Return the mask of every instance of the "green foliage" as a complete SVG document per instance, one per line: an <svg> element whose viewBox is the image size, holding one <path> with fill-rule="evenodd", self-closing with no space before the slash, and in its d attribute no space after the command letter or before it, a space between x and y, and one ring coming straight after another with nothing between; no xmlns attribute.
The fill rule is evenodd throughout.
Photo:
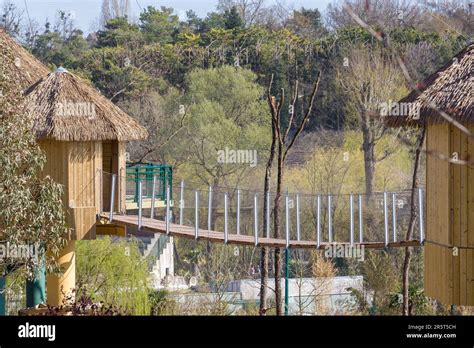
<svg viewBox="0 0 474 348"><path fill-rule="evenodd" d="M154 316L169 315L179 315L177 303L173 300L168 297L168 292L164 290L160 291L152 291L149 296L151 307L151 311L150 315Z"/></svg>
<svg viewBox="0 0 474 348"><path fill-rule="evenodd" d="M307 9L303 7L299 10L294 10L293 15L289 20L288 18L286 25L295 33L299 36L306 38L316 37L327 33L322 22L322 17L320 11L317 9Z"/></svg>
<svg viewBox="0 0 474 348"><path fill-rule="evenodd" d="M218 151L223 151L227 148L233 150L258 150L260 155L262 150L268 148L269 140L268 124L269 120L267 107L265 102L262 98L263 90L256 82L256 75L248 70L226 66L221 68L204 70L196 70L190 73L187 78L187 95L190 102L188 132L184 140L188 149L188 162L202 173L208 173L211 179L218 180L229 175L239 169L244 170L249 169L249 164L234 164L218 163Z"/></svg>
<svg viewBox="0 0 474 348"><path fill-rule="evenodd" d="M135 45L140 43L142 34L139 30L138 26L128 22L127 18L122 17L118 17L110 20L106 23L104 30L98 32L98 47L115 47L125 45L135 44Z"/></svg>
<svg viewBox="0 0 474 348"><path fill-rule="evenodd" d="M174 42L174 38L179 28L179 18L177 15L173 14L174 10L163 6L159 9L157 9L152 6L148 6L140 15L141 28L147 42L157 42L161 44L169 44Z"/></svg>
<svg viewBox="0 0 474 348"><path fill-rule="evenodd" d="M33 48L33 52L40 60L56 67L63 66L70 67L78 64L78 60L83 52L88 48L87 41L83 38L82 33L83 32L77 31L67 39L63 39L60 33L56 31L51 32L46 32L38 37Z"/></svg>
<svg viewBox="0 0 474 348"><path fill-rule="evenodd" d="M240 29L244 27L244 23L235 6L233 6L230 10L226 10L224 14L224 21L225 21L224 25L225 29L229 30Z"/></svg>
<svg viewBox="0 0 474 348"><path fill-rule="evenodd" d="M412 315L430 315L434 314L433 309L428 298L424 295L424 288L410 283L409 288L409 310ZM394 310L395 314L402 313L402 290L398 289L396 293L391 294L389 297L389 304L390 308Z"/></svg>
<svg viewBox="0 0 474 348"><path fill-rule="evenodd" d="M158 85L160 80L151 81L149 75L142 70L136 67L133 63L139 59L136 54L132 54L130 50L121 46L119 47L108 47L100 49L93 49L85 53L82 59L80 71L85 73L92 81L97 81L96 86L101 92L114 101L120 100L127 96L132 96L140 93L153 84Z"/></svg>
<svg viewBox="0 0 474 348"><path fill-rule="evenodd" d="M149 275L147 261L143 260L135 240L114 240L108 237L92 241L79 241L76 245L76 272L79 297L84 292L96 301L102 301L107 304L113 304L134 315L150 315L149 291L148 280Z"/></svg>
<svg viewBox="0 0 474 348"><path fill-rule="evenodd" d="M199 32L207 32L214 28L218 28L223 29L225 28L225 19L222 13L212 12L207 15L207 16L203 21L200 28Z"/></svg>

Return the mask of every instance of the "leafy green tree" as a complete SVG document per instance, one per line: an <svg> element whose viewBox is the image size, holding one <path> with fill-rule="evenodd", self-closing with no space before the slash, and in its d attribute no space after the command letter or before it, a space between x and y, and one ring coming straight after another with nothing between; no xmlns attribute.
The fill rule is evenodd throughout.
<svg viewBox="0 0 474 348"><path fill-rule="evenodd" d="M90 296L96 301L102 301L108 304L114 304L126 312L136 315L150 315L149 292L148 280L149 276L147 261L143 259L139 251L137 240L125 240L115 241L108 237L101 239L90 241L79 241L76 245L76 273L79 298L82 294Z"/></svg>
<svg viewBox="0 0 474 348"><path fill-rule="evenodd" d="M230 30L236 29L240 29L244 27L244 23L238 12L236 7L234 5L230 10L226 10L224 14L225 25L225 29Z"/></svg>
<svg viewBox="0 0 474 348"><path fill-rule="evenodd" d="M75 33L65 40L61 37L60 33L53 31L54 32L45 31L45 33L39 35L34 44L33 52L41 61L53 66L57 67L61 66L70 67L77 65L82 54L88 49L88 45L86 41L83 37L81 31L76 31Z"/></svg>
<svg viewBox="0 0 474 348"><path fill-rule="evenodd" d="M152 79L143 68L145 58L142 50L135 50L122 46L117 47L108 47L98 48L86 51L77 67L83 76L91 80L100 91L114 102L121 100L128 96L134 96L142 92L155 83L158 85L160 81Z"/></svg>
<svg viewBox="0 0 474 348"><path fill-rule="evenodd" d="M188 132L183 140L186 144L189 162L193 166L203 182L217 186L226 178L233 176L240 176L251 168L249 163L219 163L218 151L233 150L256 150L259 157L266 154L262 149L268 148L270 135L268 131L268 124L269 120L265 102L262 98L264 91L256 82L256 75L248 70L225 66L220 68L204 70L200 69L191 72L187 77L187 94L190 105L188 111L189 115Z"/></svg>
<svg viewBox="0 0 474 348"><path fill-rule="evenodd" d="M134 24L130 24L126 17L118 17L109 20L106 24L104 30L98 31L98 41L97 43L98 47L115 47L125 45L140 45L143 41L142 34L140 31L138 26Z"/></svg>
<svg viewBox="0 0 474 348"><path fill-rule="evenodd" d="M186 16L187 20L185 22L186 27L190 28L193 32L199 32L202 27L203 23L203 19L201 19L193 10L190 10L186 11Z"/></svg>
<svg viewBox="0 0 474 348"><path fill-rule="evenodd" d="M157 42L163 44L168 44L173 43L179 27L179 17L175 14L173 14L174 10L163 6L159 9L157 9L152 6L148 6L140 15L141 28L147 42Z"/></svg>
<svg viewBox="0 0 474 348"><path fill-rule="evenodd" d="M304 38L315 37L325 33L325 29L322 22L322 18L321 14L318 9L305 9L304 7L299 10L293 11L293 16L288 20L286 24L289 28L300 36Z"/></svg>
<svg viewBox="0 0 474 348"><path fill-rule="evenodd" d="M203 20L200 30L201 33L205 33L211 30L212 29L221 29L225 28L225 19L223 14L221 13L215 12L211 12L207 14L207 16Z"/></svg>

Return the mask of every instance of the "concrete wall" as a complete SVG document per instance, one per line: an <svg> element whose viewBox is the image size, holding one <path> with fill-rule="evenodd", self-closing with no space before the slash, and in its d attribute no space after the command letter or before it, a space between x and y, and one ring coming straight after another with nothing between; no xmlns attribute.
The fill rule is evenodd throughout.
<svg viewBox="0 0 474 348"><path fill-rule="evenodd" d="M171 282L174 275L174 249L173 238L171 237L165 248L153 267L152 274L153 281L153 285L155 289L160 289L164 287L167 281Z"/></svg>

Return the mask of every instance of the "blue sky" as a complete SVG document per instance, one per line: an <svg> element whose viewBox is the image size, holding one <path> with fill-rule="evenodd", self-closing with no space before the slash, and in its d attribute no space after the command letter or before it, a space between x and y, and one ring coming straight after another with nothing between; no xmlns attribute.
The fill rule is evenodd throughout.
<svg viewBox="0 0 474 348"><path fill-rule="evenodd" d="M31 19L35 19L40 25L44 24L47 18L54 23L55 14L59 9L74 13L75 19L77 26L85 32L90 32L98 21L101 8L102 0L10 0L21 9L25 9L25 1ZM192 8L199 16L203 17L209 12L215 10L218 0L130 0L133 15L137 16L140 11L140 7L153 6L158 7L162 6L173 7L180 16L184 17L185 11ZM286 5L292 5L296 8L304 7L309 8L317 8L324 11L331 0L286 0ZM267 0L269 4L273 0Z"/></svg>

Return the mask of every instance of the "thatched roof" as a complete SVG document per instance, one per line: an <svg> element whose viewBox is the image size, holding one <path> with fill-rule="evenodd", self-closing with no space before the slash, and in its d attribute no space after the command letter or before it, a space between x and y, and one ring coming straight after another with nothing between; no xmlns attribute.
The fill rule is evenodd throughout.
<svg viewBox="0 0 474 348"><path fill-rule="evenodd" d="M26 90L28 109L34 119L34 128L38 139L52 139L64 141L118 140L120 141L141 140L148 137L148 132L137 122L86 82L63 68L59 68L37 82Z"/></svg>
<svg viewBox="0 0 474 348"><path fill-rule="evenodd" d="M45 76L51 71L44 65L6 33L3 29L0 29L0 60L1 64L7 64L8 66L6 70L10 73L13 80L17 81L21 88L24 89L28 87L41 78Z"/></svg>
<svg viewBox="0 0 474 348"><path fill-rule="evenodd" d="M457 121L462 123L469 122L474 122L474 44L472 42L445 65L425 80L419 87L420 92L414 90L406 97L399 101L399 106L410 104L414 108L411 110L419 110L419 114L414 119L410 112L402 112L400 116L387 116L385 123L389 126L396 127L406 125L418 125L423 124L425 120L429 123L438 123L447 121L431 106L435 105L439 110L443 111Z"/></svg>

